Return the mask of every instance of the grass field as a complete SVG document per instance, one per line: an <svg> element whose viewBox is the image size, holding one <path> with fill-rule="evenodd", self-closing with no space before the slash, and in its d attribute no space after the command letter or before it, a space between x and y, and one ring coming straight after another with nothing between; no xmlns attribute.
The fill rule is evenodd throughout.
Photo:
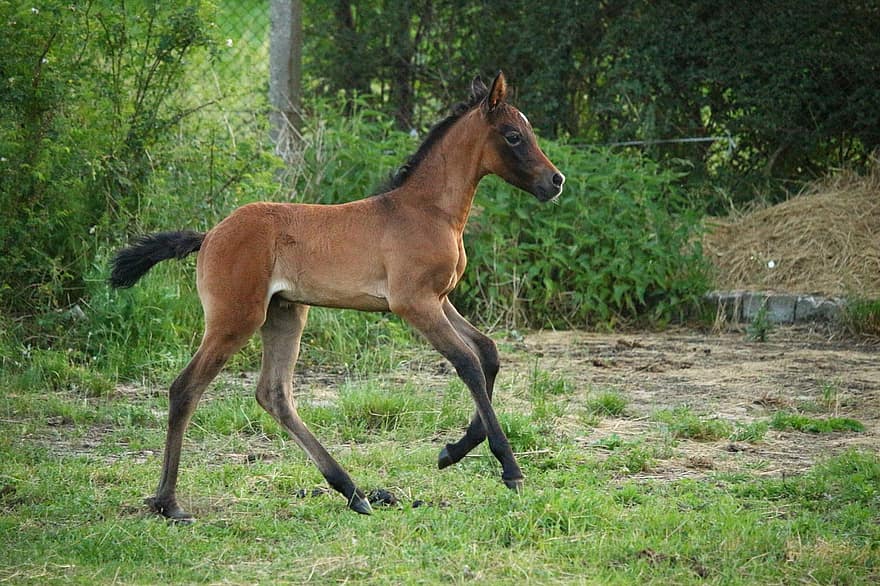
<svg viewBox="0 0 880 586"><path fill-rule="evenodd" d="M186 438L179 489L181 504L199 518L193 525L173 525L148 513L141 500L153 490L160 470L166 401L164 385L122 386L110 391L74 384L53 391L12 383L0 399L0 581L19 584L80 583L564 583L747 584L786 583L871 584L880 579L880 462L875 445L832 450L799 473L770 474L767 460L744 460L734 468L698 461L692 446L735 446L744 454L784 437L796 442L832 436L838 444L865 437L856 425L807 425L849 415L846 385L817 387L813 407L786 405L743 420L717 419L696 406L659 408L638 399L634 385L584 384L547 354L538 358L527 336L526 345L507 338L499 341L508 365L498 383L497 402L502 421L527 476L526 490L515 495L500 483L500 469L484 445L454 468L435 470L439 447L459 435L472 409L467 393L436 356L416 344L384 373L342 374L326 368L307 370L300 379L302 416L366 492L385 488L399 500L393 505L376 504L370 518L351 513L337 494L327 492L320 474L252 399L253 374L232 370L206 394ZM675 459L692 461L693 475L661 474ZM615 354L619 362L638 348Z"/></svg>

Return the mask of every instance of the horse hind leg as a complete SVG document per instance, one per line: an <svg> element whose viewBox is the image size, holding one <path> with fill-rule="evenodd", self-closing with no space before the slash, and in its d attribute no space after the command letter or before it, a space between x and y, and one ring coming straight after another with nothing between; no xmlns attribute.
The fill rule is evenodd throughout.
<svg viewBox="0 0 880 586"><path fill-rule="evenodd" d="M176 491L182 443L187 426L205 389L216 376L231 356L244 345L262 321L262 316L255 314L249 318L241 316L236 320L228 320L222 323L237 324L235 329L217 327L209 321L200 347L188 364L173 382L169 391L169 414L162 472L159 484L154 496L146 499L146 503L153 511L178 522L193 522L195 517L181 509L176 500Z"/></svg>
<svg viewBox="0 0 880 586"><path fill-rule="evenodd" d="M257 402L284 427L315 464L332 488L339 492L347 499L349 508L361 514L371 514L371 508L363 493L354 483L347 472L343 469L318 441L298 415L293 398L292 389L293 370L299 353L301 335L306 323L309 306L286 302L276 296L270 301L266 320L261 329L263 344L263 354L261 372L256 392Z"/></svg>

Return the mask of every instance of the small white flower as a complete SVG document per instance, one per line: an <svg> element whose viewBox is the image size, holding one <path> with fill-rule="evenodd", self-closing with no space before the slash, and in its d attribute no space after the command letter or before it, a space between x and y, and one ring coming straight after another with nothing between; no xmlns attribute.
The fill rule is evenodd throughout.
<svg viewBox="0 0 880 586"><path fill-rule="evenodd" d="M776 264L774 260L770 260L767 264L768 268L771 269L775 268Z"/></svg>
<svg viewBox="0 0 880 586"><path fill-rule="evenodd" d="M226 41L226 46L230 48L233 46L233 39L229 38Z"/></svg>

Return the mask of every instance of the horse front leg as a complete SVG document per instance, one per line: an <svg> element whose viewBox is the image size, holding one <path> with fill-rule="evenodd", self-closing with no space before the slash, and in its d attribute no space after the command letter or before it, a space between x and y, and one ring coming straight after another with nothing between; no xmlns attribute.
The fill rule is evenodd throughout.
<svg viewBox="0 0 880 586"><path fill-rule="evenodd" d="M486 380L486 393L491 403L493 395L494 382L500 367L500 360L495 342L472 325L463 317L459 313L447 298L443 303L443 311L458 334L465 341L478 357ZM458 462L477 446L486 439L486 431L478 411L476 410L463 437L455 443L447 444L441 451L438 458L438 468L442 469Z"/></svg>
<svg viewBox="0 0 880 586"><path fill-rule="evenodd" d="M420 303L411 303L392 306L392 310L419 331L454 367L458 375L468 388L475 403L477 412L487 435L491 452L502 465L502 479L507 487L519 491L523 482L523 476L509 443L498 421L490 400L487 388L487 378L477 354L468 342L460 336L444 311L442 301L430 298Z"/></svg>

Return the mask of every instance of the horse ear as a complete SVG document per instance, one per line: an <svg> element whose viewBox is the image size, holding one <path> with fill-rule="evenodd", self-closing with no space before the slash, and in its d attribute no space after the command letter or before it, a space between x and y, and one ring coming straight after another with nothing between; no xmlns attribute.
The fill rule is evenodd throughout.
<svg viewBox="0 0 880 586"><path fill-rule="evenodd" d="M473 101L479 101L483 99L487 95L489 90L479 75L476 75L472 81L471 86L471 96Z"/></svg>
<svg viewBox="0 0 880 586"><path fill-rule="evenodd" d="M488 110L490 111L494 110L497 106L505 101L507 93L507 84L503 72L499 71L493 82L488 94L487 101Z"/></svg>

